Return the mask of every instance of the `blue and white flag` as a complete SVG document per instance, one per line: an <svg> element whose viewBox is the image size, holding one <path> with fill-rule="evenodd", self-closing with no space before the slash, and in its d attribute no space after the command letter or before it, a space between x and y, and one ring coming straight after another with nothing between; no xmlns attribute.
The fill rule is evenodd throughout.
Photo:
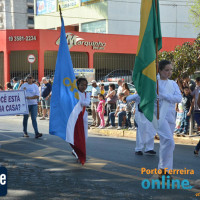
<svg viewBox="0 0 200 200"><path fill-rule="evenodd" d="M61 18L62 23L59 49L57 57L56 66L53 85L52 90L51 102L50 107L50 121L49 130L50 134L59 136L59 137L73 145L74 145L74 129L77 119L79 115L82 110L79 100L79 96L74 73L71 59L69 49L67 43L65 31L63 18Z"/></svg>

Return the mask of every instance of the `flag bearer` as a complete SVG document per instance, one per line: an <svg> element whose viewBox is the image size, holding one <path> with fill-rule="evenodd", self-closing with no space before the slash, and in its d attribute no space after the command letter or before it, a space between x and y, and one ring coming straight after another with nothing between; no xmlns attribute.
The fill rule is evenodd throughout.
<svg viewBox="0 0 200 200"><path fill-rule="evenodd" d="M88 83L87 79L83 78L79 78L76 83L77 83L78 90L79 96L79 101L82 108L82 110L79 115L77 121L75 125L74 132L74 145L71 145L73 148L72 154L83 164L85 163L86 157L86 140L88 136L88 114L86 110L86 107L89 106L90 102L90 95L87 93L85 91L87 87ZM81 126L83 126L83 131L79 131L81 130Z"/></svg>
<svg viewBox="0 0 200 200"><path fill-rule="evenodd" d="M159 74L160 78L158 78L159 94L159 107L160 113L159 120L156 120L155 115L154 118L154 124L157 129L157 132L160 138L160 146L159 161L158 168L161 169L167 168L169 169L173 169L173 153L175 146L173 135L173 134L175 127L175 103L180 103L182 98L181 93L178 86L175 81L167 79L171 77L172 73L172 63L166 60L162 60L159 64ZM161 174L159 178L162 178L162 174ZM157 113L156 111L155 114Z"/></svg>
<svg viewBox="0 0 200 200"><path fill-rule="evenodd" d="M138 155L143 155L143 153L142 151L145 145L145 154L152 155L156 155L156 153L154 150L154 137L156 133L156 131L153 126L152 122L150 122L138 108L139 102L140 102L140 98L138 94L132 94L134 95L130 95L126 98L127 102L135 101L135 106L136 110L135 115L135 119L138 126L137 131L136 137L136 141L135 154Z"/></svg>

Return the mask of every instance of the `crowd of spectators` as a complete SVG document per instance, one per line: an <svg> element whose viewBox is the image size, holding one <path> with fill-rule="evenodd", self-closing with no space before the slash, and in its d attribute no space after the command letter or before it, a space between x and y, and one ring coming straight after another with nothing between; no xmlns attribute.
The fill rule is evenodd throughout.
<svg viewBox="0 0 200 200"><path fill-rule="evenodd" d="M126 97L131 94L127 83L123 82L120 78L117 83L118 84L118 88L116 91L115 84L110 82L108 91L106 93L105 91L103 82L101 82L98 87L96 80L91 81L92 85L91 98L91 105L92 117L93 121L91 125L102 129L103 128L113 129L117 128L117 130L124 128L129 130L133 129L131 122L132 111L133 113L134 111L134 102L130 103L132 104L126 102ZM103 109L101 104L102 111L102 113L104 109L107 112L104 112L107 117L105 125L103 127L100 123L101 120L102 122L102 116L99 115L97 110L99 102L98 95L99 94L100 94L104 95L105 101L105 103ZM117 116L118 118L118 125L116 128L115 119Z"/></svg>
<svg viewBox="0 0 200 200"><path fill-rule="evenodd" d="M109 89L106 93L104 89L104 84L102 81L98 86L96 81L94 79L92 82L91 102L95 101L96 108L93 103L91 105L92 114L93 122L91 126L95 126L101 128L116 129L120 130L121 129L136 129L137 125L134 120L135 108L135 102L127 103L125 98L130 95L130 91L128 87L128 84L119 79L117 85L118 83L118 89L115 88L115 84L111 83L109 85ZM191 80L188 76L183 76L182 78L176 79L182 94L182 100L180 104L176 104L176 114L177 116L175 134L178 136L185 136L189 134L190 119L192 118L193 122L193 129L197 129L197 131L200 131L200 94L199 96L200 90L200 77L197 77L195 81ZM105 100L105 126L100 126L100 119L97 110L99 100L98 99L98 93L104 94ZM117 127L115 121L116 116L118 118L117 123ZM131 120L131 116L133 116L133 120Z"/></svg>
<svg viewBox="0 0 200 200"><path fill-rule="evenodd" d="M37 114L40 118L41 116L40 120L45 120L45 119L49 120L50 107L50 103L52 86L52 81L54 80L49 80L45 77L43 77L41 82L36 81L33 77L33 79L32 82L38 86L39 92L39 97L37 101L38 103L38 110ZM22 85L28 82L27 81L27 80L30 75L26 75L28 76L23 79L19 80L15 77L12 80L12 82L7 82L5 86L5 89L1 84L0 87L0 91L6 90L7 91L14 90L18 90L22 89Z"/></svg>
<svg viewBox="0 0 200 200"><path fill-rule="evenodd" d="M99 128L118 129L127 129L131 130L135 128L136 130L137 126L134 120L135 108L135 102L127 103L125 98L130 95L130 91L127 83L119 79L117 83L119 88L115 89L116 85L113 83L109 83L109 90L105 92L103 80L99 85L94 79L92 82L91 101L91 105L92 117L93 121L91 125ZM196 81L191 80L188 76L184 76L176 80L182 93L182 102L176 105L177 116L175 134L178 136L185 136L189 134L189 129L191 115L193 120L193 128L197 129L197 131L200 131L200 77L196 77ZM41 117L40 120L49 120L50 106L51 92L52 86L52 82L45 77L43 77L41 83L33 79L33 83L37 85L39 89L40 95L38 101L38 116ZM0 84L0 90L19 90L23 84L27 82L27 78L19 80L15 76L11 82L6 82L5 88ZM100 101L101 102L100 111L98 107ZM104 96L103 100L106 103L102 103L102 95ZM117 116L117 126L115 119ZM133 120L130 119L133 115Z"/></svg>

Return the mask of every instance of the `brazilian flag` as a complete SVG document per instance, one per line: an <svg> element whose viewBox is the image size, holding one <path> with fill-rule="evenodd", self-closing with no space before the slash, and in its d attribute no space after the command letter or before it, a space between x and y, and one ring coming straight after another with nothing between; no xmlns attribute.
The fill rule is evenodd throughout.
<svg viewBox="0 0 200 200"><path fill-rule="evenodd" d="M156 57L156 39L158 39L158 50L162 49L162 39L160 23L159 4L159 0L141 0L141 10L140 29L139 40L137 50L133 74L133 81L137 91L141 99L140 104L140 108L148 120L151 121L153 120L154 104L156 97L156 61L155 63ZM156 2L157 4L157 13L156 10Z"/></svg>

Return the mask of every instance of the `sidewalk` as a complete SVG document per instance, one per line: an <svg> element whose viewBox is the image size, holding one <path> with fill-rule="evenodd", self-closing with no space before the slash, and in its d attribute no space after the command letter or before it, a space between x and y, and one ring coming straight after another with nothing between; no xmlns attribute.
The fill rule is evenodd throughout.
<svg viewBox="0 0 200 200"><path fill-rule="evenodd" d="M88 131L89 134L94 134L108 136L121 137L132 138L136 138L136 130L126 130L128 129L117 130L117 126L116 129L106 129L108 128L103 129L99 129L95 127L91 127ZM176 144L192 145L196 145L200 139L200 134L195 132L193 132L192 136L180 137L178 137L174 135L174 139ZM90 114L88 117L88 120L89 126L92 122L92 117ZM159 142L160 141L155 139L155 141ZM107 117L108 116L105 116L105 120ZM117 120L116 123L117 125Z"/></svg>

